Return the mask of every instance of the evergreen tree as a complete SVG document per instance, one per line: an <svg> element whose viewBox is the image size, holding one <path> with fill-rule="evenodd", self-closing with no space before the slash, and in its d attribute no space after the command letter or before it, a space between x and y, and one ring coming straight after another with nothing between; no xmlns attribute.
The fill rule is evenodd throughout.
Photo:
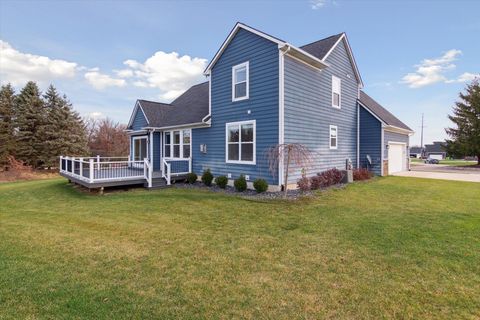
<svg viewBox="0 0 480 320"><path fill-rule="evenodd" d="M15 117L15 126L17 130L16 135L16 145L15 152L16 158L35 168L41 164L41 158L43 145L41 136L39 136L38 131L43 122L44 118L43 112L44 110L39 88L35 82L29 81L16 98Z"/></svg>
<svg viewBox="0 0 480 320"><path fill-rule="evenodd" d="M62 132L62 128L66 126L61 124L64 120L62 117L62 109L63 103L62 99L53 85L51 84L43 96L45 113L44 111L44 120L38 131L38 135L42 138L41 157L41 161L44 166L49 167L56 165L58 155L60 155L63 148L63 139L66 132Z"/></svg>
<svg viewBox="0 0 480 320"><path fill-rule="evenodd" d="M461 100L455 103L455 107L453 109L453 115L448 116L451 121L455 124L455 128L447 128L446 131L451 139L446 140L447 144L446 145L447 152L454 155L471 156L478 156L478 163L480 166L480 86L479 79L475 79L466 89L466 93L460 93L459 95Z"/></svg>
<svg viewBox="0 0 480 320"><path fill-rule="evenodd" d="M14 90L10 84L1 87L0 92L0 168L4 168L7 164L7 158L9 155L13 155L14 147L14 123L13 125L15 94Z"/></svg>
<svg viewBox="0 0 480 320"><path fill-rule="evenodd" d="M88 155L86 129L84 124L78 113L73 110L71 104L66 96L61 97L54 86L50 85L43 97L45 109L45 119L39 131L39 135L43 138L42 151L42 162L44 166L49 167L56 166L60 155L77 156Z"/></svg>
<svg viewBox="0 0 480 320"><path fill-rule="evenodd" d="M65 94L61 100L61 107L63 118L65 121L61 123L64 125L61 130L66 132L66 135L63 140L62 154L70 155L75 156L81 156L88 155L88 145L86 128L85 124L83 120L77 112L73 110L72 105Z"/></svg>

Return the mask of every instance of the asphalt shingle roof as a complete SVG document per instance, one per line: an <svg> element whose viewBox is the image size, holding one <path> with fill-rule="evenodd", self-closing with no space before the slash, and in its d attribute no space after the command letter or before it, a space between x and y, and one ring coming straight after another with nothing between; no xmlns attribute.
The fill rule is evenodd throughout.
<svg viewBox="0 0 480 320"><path fill-rule="evenodd" d="M360 97L359 101L366 107L386 124L407 130L414 131L410 128L391 113L372 98L362 91L360 91Z"/></svg>
<svg viewBox="0 0 480 320"><path fill-rule="evenodd" d="M208 115L209 111L209 93L208 82L204 82L193 86L169 104L162 103L145 100L138 100L149 122L149 127L166 127L201 122L204 117Z"/></svg>
<svg viewBox="0 0 480 320"><path fill-rule="evenodd" d="M339 33L341 34L334 35L302 46L299 48L318 58L322 60L325 56L335 44L338 40L343 34L344 33Z"/></svg>

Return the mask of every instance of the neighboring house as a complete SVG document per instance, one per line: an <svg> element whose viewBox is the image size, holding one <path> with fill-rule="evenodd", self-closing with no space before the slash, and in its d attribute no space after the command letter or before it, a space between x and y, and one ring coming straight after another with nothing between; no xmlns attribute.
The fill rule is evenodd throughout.
<svg viewBox="0 0 480 320"><path fill-rule="evenodd" d="M446 158L446 152L444 148L444 142L439 141L435 141L431 144L426 144L424 149L426 159L427 158L431 158L439 160L442 160Z"/></svg>
<svg viewBox="0 0 480 320"><path fill-rule="evenodd" d="M363 83L346 35L342 33L299 47L238 22L206 68L205 73L208 81L192 87L171 103L162 103L143 100L137 100L127 128L131 139L131 151L126 170L133 167L138 171L131 176L122 177L125 184L140 181L141 171L149 186L193 171L199 175L208 168L215 176L224 175L233 180L244 174L250 183L257 178L266 179L272 190L295 185L303 169L292 165L289 182L283 181L285 167L283 162L271 173L266 153L271 146L287 143L302 143L314 153L313 166L306 168L308 176L332 168L344 169L349 159L355 167L365 167L380 175L409 169L408 156L409 137L413 131L362 91ZM85 185L94 186L108 185L95 177L102 159L83 159L94 170L79 180L79 173L74 179ZM61 172L70 179L78 166L68 158L63 158Z"/></svg>
<svg viewBox="0 0 480 320"><path fill-rule="evenodd" d="M416 159L422 158L422 148L418 146L413 146L411 147L410 148L410 157L413 158L418 158Z"/></svg>

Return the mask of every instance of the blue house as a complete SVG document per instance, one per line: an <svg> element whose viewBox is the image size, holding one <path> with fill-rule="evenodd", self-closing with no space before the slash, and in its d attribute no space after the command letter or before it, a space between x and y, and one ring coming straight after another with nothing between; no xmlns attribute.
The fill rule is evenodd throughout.
<svg viewBox="0 0 480 320"><path fill-rule="evenodd" d="M241 23L237 23L208 65L204 73L208 81L193 86L171 103L137 100L127 127L131 142L130 155L120 161L110 159L61 157L61 174L77 182L91 187L144 182L151 187L194 172L200 175L205 170L210 169L214 176L224 175L233 181L242 174L251 182L258 178L266 179L272 191L286 186L294 187L304 168L309 176L331 168L344 169L349 160L354 167L364 167L381 176L409 169L409 136L414 132L374 100L362 91L363 83L346 35L342 33L299 47ZM309 168L291 167L289 181L283 181L285 167L282 161L272 172L265 152L274 145L291 143L303 143L315 156Z"/></svg>

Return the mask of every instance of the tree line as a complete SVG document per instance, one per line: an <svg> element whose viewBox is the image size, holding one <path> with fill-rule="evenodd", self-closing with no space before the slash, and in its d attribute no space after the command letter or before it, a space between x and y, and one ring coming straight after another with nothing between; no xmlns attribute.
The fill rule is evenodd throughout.
<svg viewBox="0 0 480 320"><path fill-rule="evenodd" d="M49 86L45 93L42 93L35 82L29 81L17 94L10 84L2 86L0 90L0 169L8 168L9 158L13 157L34 168L49 168L58 166L58 159L59 155L77 156L96 155L107 156L128 155L128 137L124 131L125 127L108 119L97 120L83 119L73 108L72 104L66 96L59 93L53 85Z"/></svg>

